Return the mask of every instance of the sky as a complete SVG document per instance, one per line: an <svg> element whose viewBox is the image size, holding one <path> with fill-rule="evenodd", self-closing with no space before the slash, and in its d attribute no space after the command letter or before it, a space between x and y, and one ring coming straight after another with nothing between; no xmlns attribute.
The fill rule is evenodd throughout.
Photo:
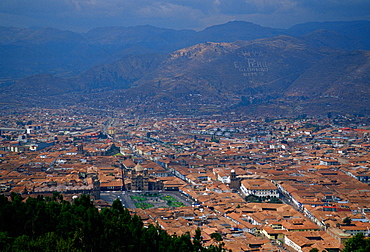
<svg viewBox="0 0 370 252"><path fill-rule="evenodd" d="M83 32L96 27L113 26L127 26L150 25L163 28L201 30L207 27L233 21L247 21L264 26L279 28L288 28L296 24L317 21L321 22L328 21L370 20L370 0L0 0L0 26L27 27L52 27L60 29Z"/></svg>

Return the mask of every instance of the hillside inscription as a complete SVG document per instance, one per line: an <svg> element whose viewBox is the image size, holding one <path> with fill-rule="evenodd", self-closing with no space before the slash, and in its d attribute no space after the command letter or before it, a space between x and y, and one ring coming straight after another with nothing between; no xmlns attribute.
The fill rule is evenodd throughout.
<svg viewBox="0 0 370 252"><path fill-rule="evenodd" d="M234 61L234 67L244 74L242 75L245 76L250 77L259 76L264 76L265 72L266 72L270 71L267 65L267 61L260 59L263 54L261 51L244 51L240 54L242 55L244 59L240 61Z"/></svg>

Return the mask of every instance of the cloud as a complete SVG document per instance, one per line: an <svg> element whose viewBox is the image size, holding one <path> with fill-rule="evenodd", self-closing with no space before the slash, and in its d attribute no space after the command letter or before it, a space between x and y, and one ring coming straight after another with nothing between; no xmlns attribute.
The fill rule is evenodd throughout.
<svg viewBox="0 0 370 252"><path fill-rule="evenodd" d="M230 20L244 20L267 26L277 27L288 26L309 21L318 21L370 19L370 0L364 0L244 0L0 0L0 25L13 25L26 27L31 26L51 26L66 29L89 29L101 26L131 26L147 24L162 27L180 29L184 28L195 29L201 29L211 25L223 23Z"/></svg>
<svg viewBox="0 0 370 252"><path fill-rule="evenodd" d="M365 16L369 17L370 13L370 0L328 0L324 1L314 0L309 1L307 0L297 0L297 5L301 8L306 10L315 15L328 15L340 17L361 17Z"/></svg>

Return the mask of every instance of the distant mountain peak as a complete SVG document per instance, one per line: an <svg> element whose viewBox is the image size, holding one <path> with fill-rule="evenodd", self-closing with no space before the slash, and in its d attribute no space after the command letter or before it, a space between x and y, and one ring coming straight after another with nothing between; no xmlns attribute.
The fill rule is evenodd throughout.
<svg viewBox="0 0 370 252"><path fill-rule="evenodd" d="M42 106L62 106L82 101L91 107L128 107L135 111L139 110L166 113L172 109L178 113L206 111L231 111L245 113L278 115L304 113L320 114L328 111L345 112L365 112L369 114L369 53L356 49L370 49L370 22L351 22L307 23L288 30L265 27L245 21L231 21L227 23L206 28L202 31L164 29L148 25L133 27L110 27L93 29L86 33L77 33L46 27L38 30L0 27L0 77L0 98L2 102Z"/></svg>
<svg viewBox="0 0 370 252"><path fill-rule="evenodd" d="M216 29L222 27L230 27L237 28L249 26L257 27L261 27L263 26L247 21L233 20L235 21L229 21L225 23L217 25L214 25L206 28L203 30L212 29Z"/></svg>

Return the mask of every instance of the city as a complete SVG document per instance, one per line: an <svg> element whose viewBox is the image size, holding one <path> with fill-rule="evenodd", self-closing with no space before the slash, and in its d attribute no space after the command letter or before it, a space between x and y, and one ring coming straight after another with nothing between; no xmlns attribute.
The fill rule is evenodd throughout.
<svg viewBox="0 0 370 252"><path fill-rule="evenodd" d="M365 117L338 116L312 117L301 115L296 118L250 118L233 113L227 115L155 117L132 115L124 110L96 110L75 107L59 109L47 109L35 108L5 111L0 117L0 189L3 195L20 194L23 198L52 195L57 191L70 201L82 194L89 194L98 210L110 206L117 197L131 213L139 216L146 226L150 224L157 225L171 234L181 235L187 232L194 233L197 228L201 228L204 246L215 244L214 233L220 234L225 248L234 251L309 251L315 248L319 251L339 251L344 248L344 241L359 232L369 236L370 192L369 188L370 148L370 138L369 119Z"/></svg>

